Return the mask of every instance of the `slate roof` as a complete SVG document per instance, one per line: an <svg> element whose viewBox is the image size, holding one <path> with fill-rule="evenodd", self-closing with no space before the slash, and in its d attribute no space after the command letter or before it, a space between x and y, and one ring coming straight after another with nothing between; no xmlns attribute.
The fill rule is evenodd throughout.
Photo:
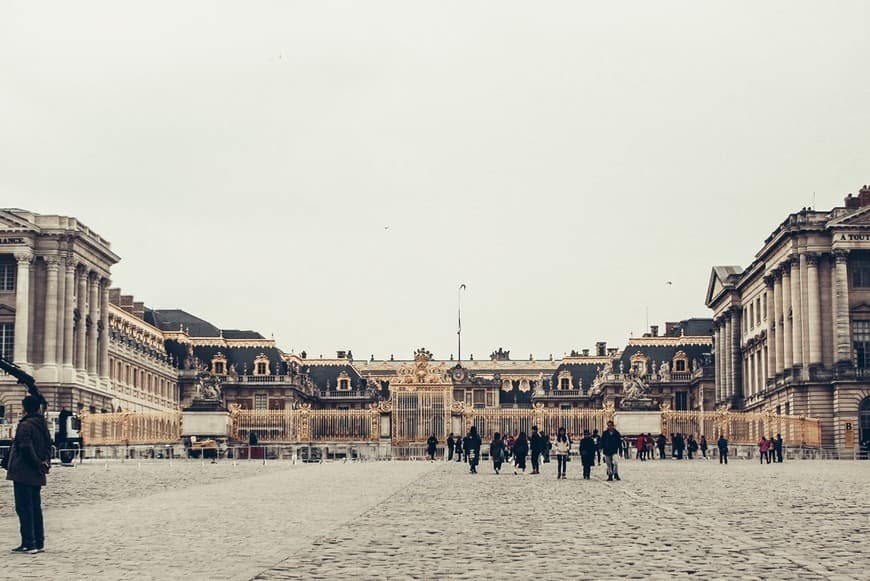
<svg viewBox="0 0 870 581"><path fill-rule="evenodd" d="M571 385L570 389L578 389L589 390L601 367L602 363L587 363L573 364L561 364L552 375L550 381L550 386L558 390L559 386L558 374L564 370L570 371L572 377Z"/></svg>
<svg viewBox="0 0 870 581"><path fill-rule="evenodd" d="M219 352L227 358L227 369L234 365L237 374L253 374L255 358L262 353L270 360L270 374L275 375L282 375L287 373L287 365L283 360L279 349L272 347L230 347L214 345L194 346L194 354L203 364L210 366L212 358ZM167 352L175 357L177 366L181 367L188 355L188 345L180 343L174 340L167 340L166 345Z"/></svg>
<svg viewBox="0 0 870 581"><path fill-rule="evenodd" d="M310 364L301 368L301 372L309 375L311 380L319 390L333 390L337 389L339 375L345 371L350 379L352 390L362 390L366 388L367 381L362 378L356 369L351 364L343 365L322 365Z"/></svg>
<svg viewBox="0 0 870 581"><path fill-rule="evenodd" d="M144 317L146 322L155 326L164 331L178 332L182 324L191 337L219 337L221 333L219 328L208 322L182 310L178 309L160 310L146 309Z"/></svg>
<svg viewBox="0 0 870 581"><path fill-rule="evenodd" d="M678 337L682 335L687 336L714 336L713 318L690 318L692 319L683 320L673 327L667 336Z"/></svg>
<svg viewBox="0 0 870 581"><path fill-rule="evenodd" d="M614 361L614 371L618 371L619 360L621 361L625 372L631 369L631 357L639 352L647 357L659 367L663 361L667 361L673 373L673 357L680 351L685 352L689 360L689 368L691 369L692 361L697 358L702 364L705 360L705 356L709 357L712 347L711 345L673 344L650 345L646 344L629 344L625 348L620 358Z"/></svg>

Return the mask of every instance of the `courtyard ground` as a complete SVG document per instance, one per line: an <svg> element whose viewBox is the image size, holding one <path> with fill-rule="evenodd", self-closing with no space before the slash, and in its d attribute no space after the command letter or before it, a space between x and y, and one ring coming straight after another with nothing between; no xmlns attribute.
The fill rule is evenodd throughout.
<svg viewBox="0 0 870 581"><path fill-rule="evenodd" d="M724 465L702 461L623 461L621 482L605 482L603 467L596 467L591 482L579 479L579 461L570 462L568 480L555 479L555 463L547 464L541 475L514 476L509 469L496 476L486 464L474 477L459 463L393 462L309 464L305 463L167 461L95 463L53 469L43 496L47 533L45 554L3 556L0 579L127 579L490 578L599 579L628 578L866 579L870 573L870 462L799 461L760 466L746 460ZM19 544L10 482L0 483L0 546L5 551Z"/></svg>

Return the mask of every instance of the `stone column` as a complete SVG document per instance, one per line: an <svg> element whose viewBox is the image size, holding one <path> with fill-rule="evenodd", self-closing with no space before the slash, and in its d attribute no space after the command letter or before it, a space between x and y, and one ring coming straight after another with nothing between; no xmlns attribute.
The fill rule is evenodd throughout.
<svg viewBox="0 0 870 581"><path fill-rule="evenodd" d="M731 332L731 342L730 351L732 374L729 397L732 398L743 395L741 352L741 309L738 307L734 307L733 312Z"/></svg>
<svg viewBox="0 0 870 581"><path fill-rule="evenodd" d="M791 275L791 295L792 318L792 334L793 368L800 371L804 363L802 347L803 338L802 335L802 327L803 323L802 318L801 303L801 291L800 268L799 259L793 256L790 261Z"/></svg>
<svg viewBox="0 0 870 581"><path fill-rule="evenodd" d="M782 267L782 300L783 322L783 366L786 373L790 371L794 363L793 338L791 314L792 309L791 304L792 289L790 271L790 264L787 260Z"/></svg>
<svg viewBox="0 0 870 581"><path fill-rule="evenodd" d="M784 336L783 319L783 290L781 278L782 273L779 269L773 270L773 307L772 311L773 315L775 330L775 340L771 345L774 354L773 358L774 362L772 366L774 375L781 376L784 369L784 344L783 340Z"/></svg>
<svg viewBox="0 0 870 581"><path fill-rule="evenodd" d="M99 282L96 273L90 272L88 276L89 300L88 316L90 320L90 325L88 329L87 350L87 372L94 374L97 372L98 348L97 350L98 336L99 306Z"/></svg>
<svg viewBox="0 0 870 581"><path fill-rule="evenodd" d="M774 290L774 275L767 275L764 279L766 290L765 300L766 300L764 309L767 315L766 320L766 333L767 361L765 379L773 379L775 371L775 355L776 351L775 346L777 335L775 319Z"/></svg>
<svg viewBox="0 0 870 581"><path fill-rule="evenodd" d="M56 349L55 360L60 365L63 361L64 333L66 319L65 315L66 299L66 269L65 265L66 261L64 257L59 257L59 263L58 280L57 303Z"/></svg>
<svg viewBox="0 0 870 581"><path fill-rule="evenodd" d="M731 350L732 346L731 336L733 325L732 315L730 311L725 314L725 320L723 342L723 354L724 380L722 396L723 401L727 400L731 391L733 369L732 368Z"/></svg>
<svg viewBox="0 0 870 581"><path fill-rule="evenodd" d="M721 369L722 353L722 343L721 339L722 333L720 320L716 319L714 322L714 344L715 348L714 371L715 401L718 402L721 400L721 393L722 373Z"/></svg>
<svg viewBox="0 0 870 581"><path fill-rule="evenodd" d="M77 307L79 315L78 326L76 332L75 363L75 367L81 370L85 370L87 365L86 361L87 341L87 327L86 323L87 317L87 270L83 265L79 265L77 272L78 281L77 302Z"/></svg>
<svg viewBox="0 0 870 581"><path fill-rule="evenodd" d="M33 259L33 254L29 250L25 252L16 252L15 257L17 262L16 283L16 292L14 350L13 358L15 363L24 368L28 367L29 310L30 284L30 266Z"/></svg>
<svg viewBox="0 0 870 581"><path fill-rule="evenodd" d="M63 314L64 318L64 332L62 362L64 366L72 367L73 361L74 323L74 298L75 276L75 264L69 259L65 266L65 305Z"/></svg>
<svg viewBox="0 0 870 581"><path fill-rule="evenodd" d="M58 316L57 305L59 264L56 256L44 257L47 273L45 292L45 302L43 348L43 363L47 365L52 365L56 363L57 347L57 336Z"/></svg>
<svg viewBox="0 0 870 581"><path fill-rule="evenodd" d="M836 352L835 360L839 367L851 367L853 358L852 351L849 312L848 267L848 251L835 250L834 255L835 264L833 271L836 305L834 336L834 341Z"/></svg>
<svg viewBox="0 0 870 581"><path fill-rule="evenodd" d="M807 378L808 370L811 363L809 322L810 317L809 312L809 302L808 298L809 286L809 279L807 253L804 251L799 254L801 301L801 342L802 364L804 371L803 375Z"/></svg>
<svg viewBox="0 0 870 581"><path fill-rule="evenodd" d="M109 357L108 348L109 326L109 292L110 280L103 277L100 281L100 312L99 335L99 367L100 377L107 381L109 378Z"/></svg>
<svg viewBox="0 0 870 581"><path fill-rule="evenodd" d="M807 274L808 328L809 364L812 366L818 366L822 364L821 338L821 320L820 291L818 271L818 265L819 255L814 253L807 255Z"/></svg>

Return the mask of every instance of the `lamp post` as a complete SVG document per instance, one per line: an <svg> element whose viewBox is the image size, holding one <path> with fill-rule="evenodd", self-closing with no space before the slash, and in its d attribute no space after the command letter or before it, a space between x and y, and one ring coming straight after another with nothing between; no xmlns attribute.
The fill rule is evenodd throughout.
<svg viewBox="0 0 870 581"><path fill-rule="evenodd" d="M466 289L466 286L463 282L458 289L458 328L457 332L458 350L458 354L457 361L461 362L461 301L462 291Z"/></svg>

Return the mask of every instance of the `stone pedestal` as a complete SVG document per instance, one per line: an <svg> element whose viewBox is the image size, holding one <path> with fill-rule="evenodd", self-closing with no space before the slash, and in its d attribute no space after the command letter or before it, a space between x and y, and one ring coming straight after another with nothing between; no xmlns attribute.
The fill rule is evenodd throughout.
<svg viewBox="0 0 870 581"><path fill-rule="evenodd" d="M661 411L627 411L621 410L614 413L614 421L616 429L623 435L636 435L641 433L645 434L649 433L656 435L661 433Z"/></svg>
<svg viewBox="0 0 870 581"><path fill-rule="evenodd" d="M196 436L198 438L226 438L230 437L231 421L230 413L222 405L220 401L194 399L191 406L182 410L182 437Z"/></svg>

